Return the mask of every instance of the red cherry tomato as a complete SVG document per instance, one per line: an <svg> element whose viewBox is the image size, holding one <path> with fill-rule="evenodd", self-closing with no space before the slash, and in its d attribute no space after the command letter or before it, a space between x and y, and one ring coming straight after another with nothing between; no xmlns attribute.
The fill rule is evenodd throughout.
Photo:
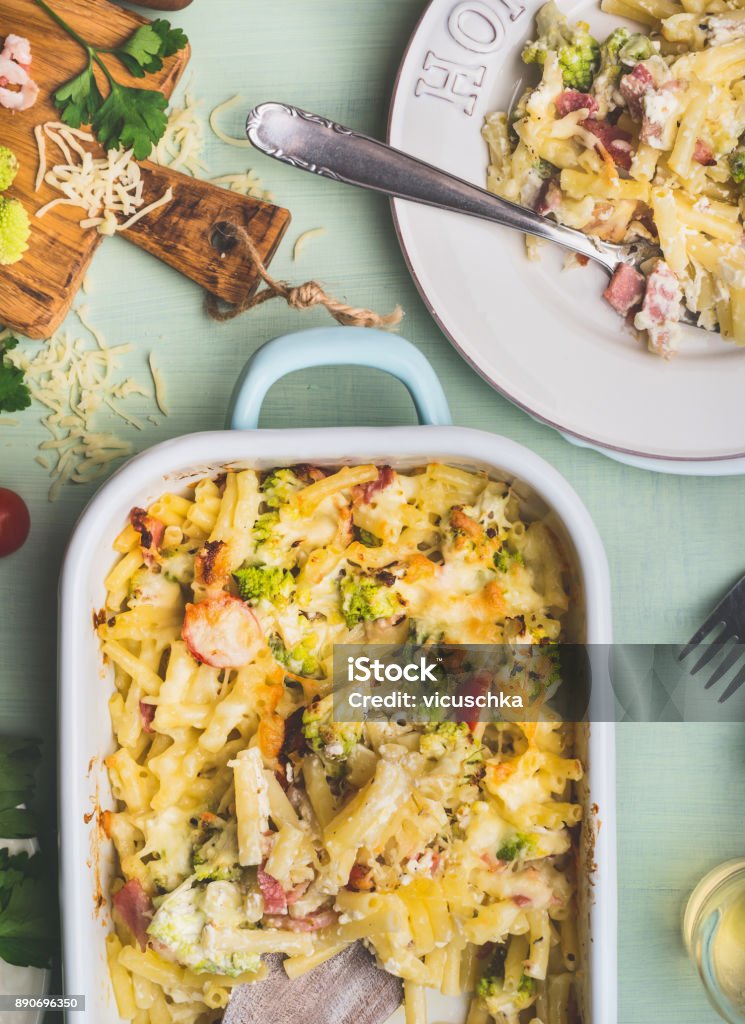
<svg viewBox="0 0 745 1024"><path fill-rule="evenodd" d="M0 487L0 558L11 554L21 548L28 536L30 528L30 517L27 505L21 497L12 490Z"/></svg>

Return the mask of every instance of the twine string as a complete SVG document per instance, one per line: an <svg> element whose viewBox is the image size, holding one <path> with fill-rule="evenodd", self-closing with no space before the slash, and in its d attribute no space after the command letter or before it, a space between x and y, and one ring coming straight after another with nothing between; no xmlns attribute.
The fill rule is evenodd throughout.
<svg viewBox="0 0 745 1024"><path fill-rule="evenodd" d="M215 321L224 322L275 298L282 298L294 309L307 310L319 305L323 306L336 321L346 326L356 326L389 329L396 327L403 319L403 311L399 305L388 314L380 315L368 309L352 306L329 295L318 282L311 280L296 286L278 280L270 275L253 240L242 226L223 221L219 226L223 247L227 248L226 242L231 241L246 253L254 266L265 287L235 305L222 306L217 296L211 293L207 294L206 303L209 314Z"/></svg>

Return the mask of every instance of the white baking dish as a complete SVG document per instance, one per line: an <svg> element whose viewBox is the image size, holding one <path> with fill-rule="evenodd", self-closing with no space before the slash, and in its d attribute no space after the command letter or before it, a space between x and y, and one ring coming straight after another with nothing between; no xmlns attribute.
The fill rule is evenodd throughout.
<svg viewBox="0 0 745 1024"><path fill-rule="evenodd" d="M91 614L105 603L103 580L114 561L111 545L133 505L146 506L165 490L183 488L188 482L231 465L263 468L306 461L329 465L377 461L404 468L436 460L485 470L495 477L519 480L526 503L547 506L573 558L583 611L576 638L597 645L611 642L610 587L607 564L601 541L585 507L563 478L537 455L505 438L475 430L451 427L445 396L431 367L414 347L400 339L366 329L336 328L307 331L272 341L253 357L236 389L230 430L189 435L159 445L133 458L102 487L81 516L69 544L61 580L59 710L61 873L65 992L86 997L86 1010L70 1018L72 1024L118 1024L118 1017L108 978L104 942L109 926L108 883L113 864L112 845L100 834L95 811L112 805L103 760L113 749L107 702L113 685L101 660ZM583 918L587 972L585 1024L615 1024L617 1016L615 790L614 725L600 722L584 734L588 767L587 830L581 845L583 860ZM406 383L425 427L255 430L261 402L270 385L284 374L303 367L344 363L374 366L388 371ZM432 1019L444 1024L463 1024L463 1001L438 997L431 1002Z"/></svg>

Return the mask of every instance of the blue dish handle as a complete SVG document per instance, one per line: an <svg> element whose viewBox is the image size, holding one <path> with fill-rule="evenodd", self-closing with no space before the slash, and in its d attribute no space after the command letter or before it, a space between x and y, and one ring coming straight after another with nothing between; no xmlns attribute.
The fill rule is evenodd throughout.
<svg viewBox="0 0 745 1024"><path fill-rule="evenodd" d="M299 369L336 365L363 366L382 370L399 379L407 388L413 400L420 423L432 425L448 425L452 422L447 400L439 380L429 362L415 346L402 338L369 328L339 326L305 330L273 339L262 346L247 363L238 381L231 400L228 424L231 429L244 430L257 428L262 404L271 386L282 377Z"/></svg>

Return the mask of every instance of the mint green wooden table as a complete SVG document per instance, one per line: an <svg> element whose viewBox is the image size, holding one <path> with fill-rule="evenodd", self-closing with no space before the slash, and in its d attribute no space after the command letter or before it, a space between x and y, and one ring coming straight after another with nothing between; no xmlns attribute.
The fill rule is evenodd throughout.
<svg viewBox="0 0 745 1024"><path fill-rule="evenodd" d="M616 639L628 642L675 642L687 637L725 588L745 570L745 539L742 528L745 479L686 479L642 473L573 447L498 396L460 360L424 310L399 253L386 200L292 171L252 151L232 149L210 138L207 158L214 174L253 167L295 218L272 271L294 281L313 276L353 303L385 311L398 301L408 314L401 332L422 348L445 384L455 423L506 434L543 455L567 477L586 502L604 538L613 576ZM712 1024L715 1020L680 945L679 920L686 893L710 866L745 851L745 726L619 726L620 1024ZM193 86L207 110L238 91L246 97L245 109L264 99L287 100L379 136L384 134L390 92L399 60L424 4L422 0L264 0L199 0L175 18L191 37ZM166 379L172 415L158 425L127 433L140 449L179 433L222 427L232 385L247 356L271 336L327 322L322 313L298 314L276 301L226 325L215 325L204 316L198 289L119 239L105 241L90 271L90 315L111 342L134 341L138 349L129 356L130 371L147 384L146 352L155 350ZM33 515L32 537L21 554L0 562L0 712L3 729L54 731L56 578L67 535L93 488L69 485L55 504L47 504L48 476L33 460L42 434L36 407L15 427L0 427L0 482L24 494ZM410 423L415 416L401 385L376 372L344 369L306 372L284 380L271 393L262 422L275 426ZM292 240L302 231L322 225L328 233L309 242L297 263L291 261ZM238 134L245 110L236 108L230 127Z"/></svg>

